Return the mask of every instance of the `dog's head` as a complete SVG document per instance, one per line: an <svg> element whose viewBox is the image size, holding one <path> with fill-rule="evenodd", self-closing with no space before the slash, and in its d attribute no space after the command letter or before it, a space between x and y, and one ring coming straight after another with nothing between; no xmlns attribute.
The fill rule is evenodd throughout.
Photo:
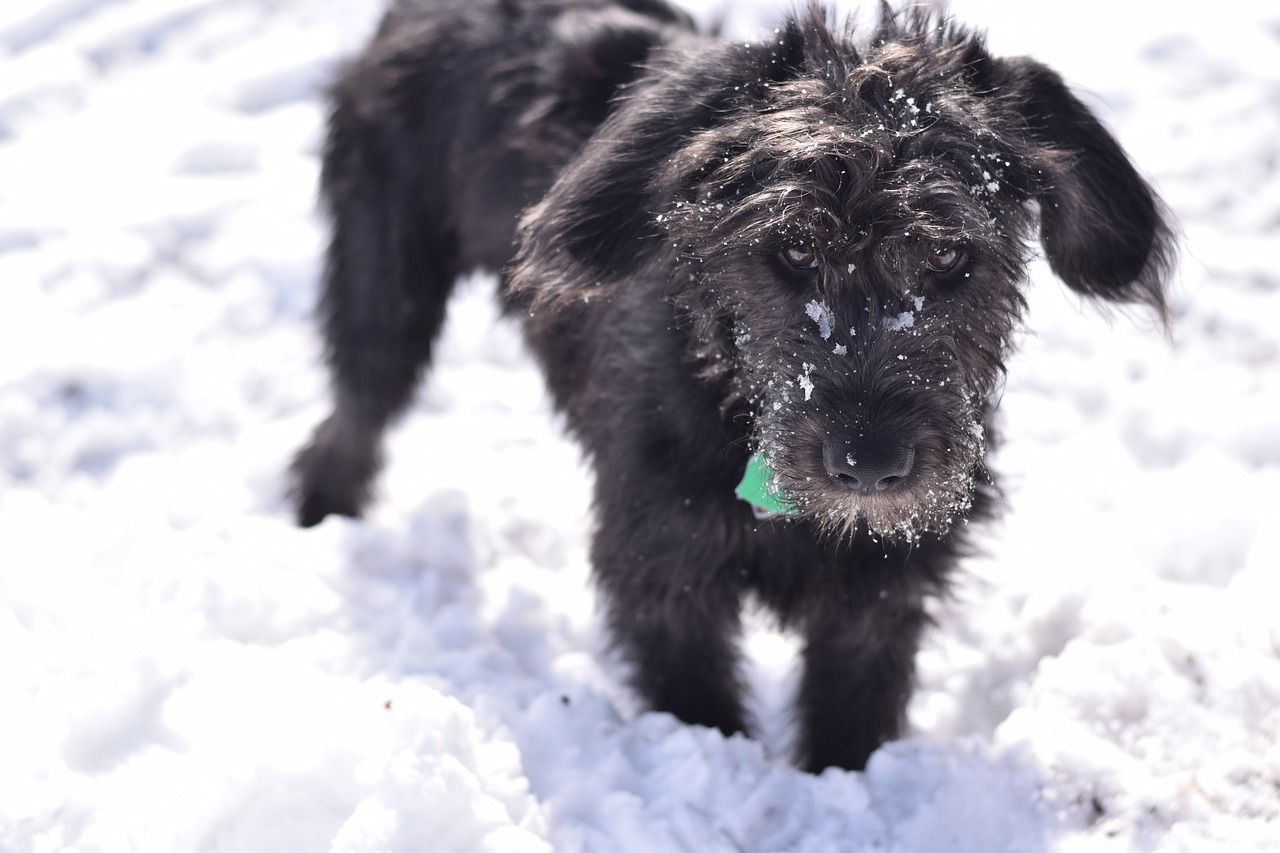
<svg viewBox="0 0 1280 853"><path fill-rule="evenodd" d="M1147 303L1165 320L1164 288L1172 267L1173 240L1158 200L1109 133L1051 70L1029 59L993 59L977 36L927 14L896 15L885 8L874 36L861 46L814 8L763 43L667 52L523 222L513 285L541 311L587 298L608 298L635 276L664 276L668 296L688 323L701 372L751 411L751 440L771 461L779 487L801 514L832 530L850 528L861 519L884 536L943 532L967 512L982 468L987 414L1021 310L1029 241L1038 235L1051 266L1070 288L1101 300Z"/></svg>

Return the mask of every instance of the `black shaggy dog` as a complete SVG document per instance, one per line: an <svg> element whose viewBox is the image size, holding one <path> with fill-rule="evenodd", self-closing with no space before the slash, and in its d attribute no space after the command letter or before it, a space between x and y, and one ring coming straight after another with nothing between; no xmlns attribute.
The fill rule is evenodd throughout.
<svg viewBox="0 0 1280 853"><path fill-rule="evenodd" d="M695 32L688 18L657 0L401 0L334 85L321 185L333 227L321 307L336 408L293 464L299 521L311 526L330 513L357 515L369 498L384 429L406 406L431 354L455 279L478 267L501 272L504 308L521 319L556 402L594 464L597 528L591 554L613 638L632 668L634 686L651 707L730 733L748 729L736 643L743 598L753 595L805 638L798 706L801 766L861 768L874 748L900 732L928 597L942 593L964 547L965 520L987 514L994 490L983 461L1009 343L1023 307L1024 271L1036 233L1053 269L1070 288L1099 299L1150 304L1163 318L1174 244L1159 201L1106 130L1052 70L1032 60L992 58L979 37L935 13L883 9L865 40L807 8L765 39L742 45Z"/></svg>

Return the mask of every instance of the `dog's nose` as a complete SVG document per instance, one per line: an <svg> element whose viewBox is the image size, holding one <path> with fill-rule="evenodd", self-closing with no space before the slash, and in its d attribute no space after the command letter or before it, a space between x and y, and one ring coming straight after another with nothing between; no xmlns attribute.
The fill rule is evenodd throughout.
<svg viewBox="0 0 1280 853"><path fill-rule="evenodd" d="M912 471L915 455L914 447L867 441L853 441L831 438L824 443L823 452L824 467L830 476L851 490L866 494L889 491L897 487Z"/></svg>

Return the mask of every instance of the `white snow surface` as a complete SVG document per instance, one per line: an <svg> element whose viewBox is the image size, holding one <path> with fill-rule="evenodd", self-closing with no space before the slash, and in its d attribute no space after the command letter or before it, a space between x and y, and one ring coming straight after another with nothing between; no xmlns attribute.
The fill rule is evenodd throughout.
<svg viewBox="0 0 1280 853"><path fill-rule="evenodd" d="M1138 312L1104 312L1071 295L1037 264L1028 327L1003 395L1005 519L991 530L922 652L908 736L877 751L864 773L801 774L787 763L787 695L796 643L753 617L747 643L765 736L731 738L638 709L605 642L588 576L589 474L559 426L517 333L490 308L491 278L473 280L457 298L435 370L389 445L390 464L369 518L296 529L283 496L284 466L328 406L313 321L323 228L314 211L323 80L372 30L379 6L357 0L5 0L0 21L0 850L738 850L1257 849L1280 846L1280 136L1280 13L1274 5L954 0L955 15L988 31L995 52L1038 56L1075 83L1166 197L1185 234L1171 341ZM699 5L740 38L777 19L772 2Z"/></svg>

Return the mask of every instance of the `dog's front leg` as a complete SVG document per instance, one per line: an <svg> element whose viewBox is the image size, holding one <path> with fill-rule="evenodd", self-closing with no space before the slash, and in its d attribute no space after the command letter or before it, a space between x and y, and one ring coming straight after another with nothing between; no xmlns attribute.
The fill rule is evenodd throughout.
<svg viewBox="0 0 1280 853"><path fill-rule="evenodd" d="M593 544L593 562L600 588L604 595L613 643L630 665L632 686L652 709L672 713L685 722L714 727L727 734L745 731L748 725L742 706L743 687L739 670L740 605L742 574L713 531L725 528L714 511L694 511L677 500L674 509L659 513L632 503L613 512L608 506L598 506L600 526Z"/></svg>
<svg viewBox="0 0 1280 853"><path fill-rule="evenodd" d="M798 763L814 773L830 766L861 770L876 747L900 734L914 675L914 660L922 630L928 621L921 605L885 600L862 601L851 598L841 602L829 602L809 625L803 657L805 669L798 697L800 732Z"/></svg>

